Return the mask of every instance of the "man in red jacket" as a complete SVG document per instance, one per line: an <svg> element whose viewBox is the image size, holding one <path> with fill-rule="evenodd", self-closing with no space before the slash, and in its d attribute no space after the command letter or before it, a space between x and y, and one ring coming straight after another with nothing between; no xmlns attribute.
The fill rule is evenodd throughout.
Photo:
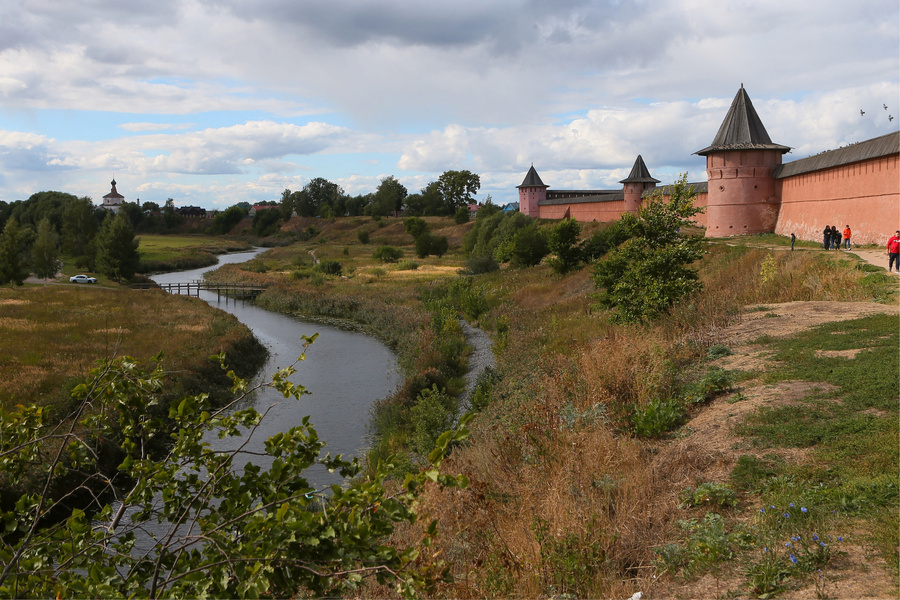
<svg viewBox="0 0 900 600"><path fill-rule="evenodd" d="M893 269L896 262L897 270L900 273L900 230L898 230L893 237L890 238L887 243L887 249L889 257L889 271L890 273Z"/></svg>

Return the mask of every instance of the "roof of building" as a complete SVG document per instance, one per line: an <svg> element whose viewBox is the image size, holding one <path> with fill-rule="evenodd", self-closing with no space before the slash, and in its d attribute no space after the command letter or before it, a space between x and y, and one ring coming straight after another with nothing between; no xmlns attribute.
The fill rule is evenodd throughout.
<svg viewBox="0 0 900 600"><path fill-rule="evenodd" d="M785 153L790 151L790 147L773 143L766 130L742 84L734 99L728 112L718 131L717 135L711 145L694 153L703 156L717 151L740 150L778 150Z"/></svg>
<svg viewBox="0 0 900 600"><path fill-rule="evenodd" d="M527 187L548 187L543 183L534 167L532 165L527 173L523 183L516 188Z"/></svg>
<svg viewBox="0 0 900 600"><path fill-rule="evenodd" d="M840 148L823 152L819 154L780 165L774 173L774 178L784 178L801 174L844 165L894 154L900 153L900 131L892 133Z"/></svg>
<svg viewBox="0 0 900 600"><path fill-rule="evenodd" d="M655 193L660 193L664 196L670 195L673 187L673 185L666 185L649 190L646 190L641 197L647 197L651 196ZM692 183L687 183L688 188L692 188L695 194L708 193L708 182L694 182Z"/></svg>
<svg viewBox="0 0 900 600"><path fill-rule="evenodd" d="M104 199L124 199L124 196L118 193L116 187L116 182L114 178L111 182L111 192L103 196Z"/></svg>
<svg viewBox="0 0 900 600"><path fill-rule="evenodd" d="M606 202L620 200L624 200L624 190L548 190L546 199L539 201L538 205L555 205L576 204L598 202Z"/></svg>
<svg viewBox="0 0 900 600"><path fill-rule="evenodd" d="M641 156L642 155L638 155L630 174L626 179L620 181L620 183L659 183L660 181L652 177Z"/></svg>

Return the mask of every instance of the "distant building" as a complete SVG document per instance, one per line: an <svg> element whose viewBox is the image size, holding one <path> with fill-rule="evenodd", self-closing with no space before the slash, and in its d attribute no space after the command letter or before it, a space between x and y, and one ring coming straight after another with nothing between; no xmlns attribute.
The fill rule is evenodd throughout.
<svg viewBox="0 0 900 600"><path fill-rule="evenodd" d="M114 178L111 182L111 192L103 196L103 202L101 207L115 213L117 213L122 204L125 202L124 196L119 193L116 188L116 182Z"/></svg>
<svg viewBox="0 0 900 600"><path fill-rule="evenodd" d="M880 244L897 229L900 218L900 131L803 159L782 164L782 157L791 148L772 142L742 85L711 145L694 153L706 157L708 181L691 184L696 192L695 205L706 209L696 219L698 225L705 227L707 238L770 232L787 235L793 232L802 239L816 240L825 225L852 226L854 242ZM554 190L544 183L532 165L518 189L521 212L529 216L552 219L571 218L582 221L612 222L626 212L635 213L648 196L657 190L667 197L667 186L660 188L639 155L628 178L621 181L624 187L616 190Z"/></svg>
<svg viewBox="0 0 900 600"><path fill-rule="evenodd" d="M207 213L206 209L200 207L192 206L187 206L183 207L180 207L175 210L180 215L184 217L206 217Z"/></svg>

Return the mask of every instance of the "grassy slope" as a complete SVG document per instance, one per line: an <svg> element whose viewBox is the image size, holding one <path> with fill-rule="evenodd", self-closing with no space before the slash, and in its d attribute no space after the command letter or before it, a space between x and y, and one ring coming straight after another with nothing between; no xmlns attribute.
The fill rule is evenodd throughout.
<svg viewBox="0 0 900 600"><path fill-rule="evenodd" d="M708 507L678 508L680 493L709 468L709 456L673 450L689 430L676 431L658 441L633 437L629 416L655 398L680 397L705 370L705 352L716 330L734 321L744 305L802 300L898 302L893 281L878 269L858 268L853 258L806 249L791 253L781 243L762 237L712 244L700 268L706 291L677 306L671 315L650 326L614 326L592 304L593 287L587 269L561 278L543 266L481 275L473 283L487 294L491 308L478 324L504 340L492 404L474 424L472 443L454 453L452 468L465 472L473 482L468 491L432 497L423 506L426 515L437 518L446 537L437 551L453 564L458 583L444 590L446 596L537 596L562 593L592 596L629 595L637 589L688 590L698 578L730 574L736 595L749 595L753 586L777 591L812 585L809 573L782 569L771 576L741 572L750 563L767 535L781 534L774 526L749 531L751 507L787 498L758 481L747 489L746 477L718 482L742 493L738 505L723 511L725 524L707 523L703 517ZM370 323L385 311L378 306L403 307L406 320L395 329L408 337L417 320L428 318L417 306L416 288L450 278L464 261L459 254L416 261L420 268L408 272L372 261L371 252L379 244L403 246L406 259L415 259L399 219L297 222L294 227L315 226L321 233L310 242L271 251L252 267L233 267L229 276L278 282L270 307L293 312L343 317ZM853 491L875 477L875 502L870 509L840 512L835 527L856 528L859 519L880 554L897 553L886 540L896 539L896 499L883 493L896 487L897 475L883 468L895 463L896 386L878 392L881 435L869 436L870 417L841 424L838 413L850 415L855 410L821 411L817 415L840 433L830 445L817 438L814 462L772 465L741 462L741 468L809 489L830 485L829 501L817 504L817 513L860 494ZM312 257L342 262L343 277L315 277ZM431 218L431 229L458 242L467 227ZM895 366L864 359L877 381L897 382ZM847 386L846 408L870 393L858 383ZM807 374L773 372L770 377L828 378L815 369ZM394 346L407 355L418 346L410 341ZM370 245L358 243L359 229L370 231ZM881 472L863 473L873 461ZM747 439L769 437L746 430ZM668 564L657 551L669 548ZM814 341L803 337L799 345L816 346ZM703 405L692 408L692 417L703 413ZM836 464L846 471L835 480ZM881 348L897 347L892 337ZM796 420L798 433L808 421Z"/></svg>

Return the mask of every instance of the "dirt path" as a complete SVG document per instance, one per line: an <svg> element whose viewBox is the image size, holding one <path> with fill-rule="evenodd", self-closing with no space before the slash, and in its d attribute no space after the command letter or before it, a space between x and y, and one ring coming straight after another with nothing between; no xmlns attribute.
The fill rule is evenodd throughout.
<svg viewBox="0 0 900 600"><path fill-rule="evenodd" d="M787 381L769 384L756 379L741 383L740 390L714 401L686 425L687 435L674 444L664 447L656 458L657 467L663 469L678 462L680 457L688 454L704 458L698 471L684 473L683 488L700 480L726 483L741 454L754 454L754 450L746 446L732 431L749 414L765 407L775 407L798 402L815 390L827 392L831 385L823 382ZM714 361L714 366L737 371L762 371L773 367L770 348L750 343L764 335L783 339L825 323L856 319L876 314L891 314L900 316L900 306L860 302L791 302L782 304L766 304L765 312L746 306L741 322L718 332L717 339L732 350L733 354ZM835 565L834 576L828 597L845 598L895 598L897 590L882 558L871 556L860 544L847 549L846 559ZM717 582L707 577L665 591L663 595L675 597L716 597L716 589L738 589L740 578L730 582ZM764 452L778 454L784 461L800 464L808 460L808 450L795 448L769 449ZM792 591L791 598L816 598L815 587ZM741 401L734 401L739 393Z"/></svg>

